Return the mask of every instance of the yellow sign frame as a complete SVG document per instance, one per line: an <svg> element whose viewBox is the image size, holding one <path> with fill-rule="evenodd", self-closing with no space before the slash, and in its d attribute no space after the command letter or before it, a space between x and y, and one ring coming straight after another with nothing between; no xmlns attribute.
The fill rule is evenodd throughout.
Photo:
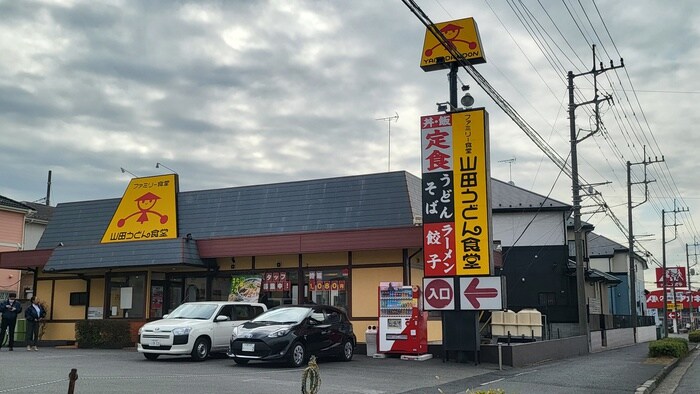
<svg viewBox="0 0 700 394"><path fill-rule="evenodd" d="M459 53L472 64L481 64L486 62L477 25L472 17L440 23L434 25L438 30L442 32L446 39L454 44ZM428 29L426 29L423 48L421 54L420 66L425 72L449 68L451 63L458 61L459 59L452 56L444 47L433 33Z"/></svg>
<svg viewBox="0 0 700 394"><path fill-rule="evenodd" d="M452 113L452 124L454 200L456 271L457 276L493 275L492 249L492 230L491 226L489 150L488 113L482 108Z"/></svg>
<svg viewBox="0 0 700 394"><path fill-rule="evenodd" d="M171 239L177 238L177 206L178 178L176 173L156 176L136 178L131 179L109 224L103 235L101 243L111 243Z"/></svg>

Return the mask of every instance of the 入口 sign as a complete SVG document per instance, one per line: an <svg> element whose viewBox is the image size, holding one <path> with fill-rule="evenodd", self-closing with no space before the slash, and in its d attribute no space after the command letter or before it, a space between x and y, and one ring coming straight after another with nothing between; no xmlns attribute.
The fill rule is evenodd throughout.
<svg viewBox="0 0 700 394"><path fill-rule="evenodd" d="M455 300L454 277L447 277L445 278L423 278L423 284L424 310L455 310Z"/></svg>

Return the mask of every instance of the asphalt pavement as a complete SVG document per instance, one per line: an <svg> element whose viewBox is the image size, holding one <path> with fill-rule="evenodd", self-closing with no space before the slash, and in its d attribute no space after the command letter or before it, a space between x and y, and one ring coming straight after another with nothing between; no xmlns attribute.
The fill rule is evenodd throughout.
<svg viewBox="0 0 700 394"><path fill-rule="evenodd" d="M501 389L509 393L648 393L660 383L671 382L676 369L686 371L669 392L700 392L692 386L691 375L700 376L700 365L694 363L697 351L682 361L648 359L648 342L631 346L519 368L504 367L501 371L498 365L448 362L437 359L413 361L394 358L376 359L357 353L351 362L319 360L321 383L319 394L415 394L432 393L453 394L482 389ZM0 351L0 393L66 393L68 386L68 375L73 367L78 371L75 393L166 393L170 394L200 392L279 393L300 393L303 368L288 368L282 365L251 362L245 366L237 365L225 356L218 356L202 362L194 362L182 357L162 357L155 361L148 361L133 349L109 350L41 347L39 352L27 352L25 348L16 348L13 353L4 348Z"/></svg>

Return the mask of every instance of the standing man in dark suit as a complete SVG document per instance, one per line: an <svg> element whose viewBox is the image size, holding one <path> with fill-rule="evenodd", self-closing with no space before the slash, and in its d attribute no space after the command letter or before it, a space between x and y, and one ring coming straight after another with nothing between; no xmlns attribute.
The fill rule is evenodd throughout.
<svg viewBox="0 0 700 394"><path fill-rule="evenodd" d="M44 319L46 312L42 306L42 305L36 302L36 298L34 295L31 299L31 305L26 309L25 313L27 332L27 351L33 350L34 351L38 351L37 345L38 345L40 322Z"/></svg>
<svg viewBox="0 0 700 394"><path fill-rule="evenodd" d="M0 323L0 344L4 341L5 331L9 329L9 343L8 341L9 351L13 351L14 341L14 335L17 316L22 310L20 303L16 299L16 293L9 293L9 299L0 303L0 314L2 317Z"/></svg>

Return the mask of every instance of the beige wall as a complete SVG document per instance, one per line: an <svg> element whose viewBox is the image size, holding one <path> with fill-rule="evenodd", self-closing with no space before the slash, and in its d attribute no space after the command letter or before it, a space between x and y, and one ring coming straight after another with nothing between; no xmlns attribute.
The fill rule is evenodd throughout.
<svg viewBox="0 0 700 394"><path fill-rule="evenodd" d="M53 318L57 320L64 319L85 319L85 307L87 306L81 305L70 306L70 292L86 292L86 282L81 279L71 279L69 280L55 280L55 288Z"/></svg>
<svg viewBox="0 0 700 394"><path fill-rule="evenodd" d="M396 281L400 282L403 280L402 267L388 267L384 268L352 268L352 313L353 317L377 317L378 309L378 287L380 282L391 281Z"/></svg>
<svg viewBox="0 0 700 394"><path fill-rule="evenodd" d="M104 301L105 281L103 277L99 278L95 278L91 279L90 286L90 292L88 305L91 307L104 307Z"/></svg>
<svg viewBox="0 0 700 394"><path fill-rule="evenodd" d="M248 256L249 257L235 257L235 262L233 262L231 258L217 258L217 263L220 271L241 270L252 270L252 257Z"/></svg>
<svg viewBox="0 0 700 394"><path fill-rule="evenodd" d="M305 254L302 255L302 266L306 267L333 266L346 265L348 264L348 252L338 252L336 253L327 253Z"/></svg>
<svg viewBox="0 0 700 394"><path fill-rule="evenodd" d="M360 265L375 264L400 263L403 263L403 254L401 249L396 250L364 251L356 251L352 252L352 266Z"/></svg>
<svg viewBox="0 0 700 394"><path fill-rule="evenodd" d="M41 340L43 340L75 341L75 322L47 322L45 333Z"/></svg>
<svg viewBox="0 0 700 394"><path fill-rule="evenodd" d="M52 281L39 280L37 283L37 288L35 294L38 300L43 301L48 308L47 313L47 317L50 318L51 316L51 310L53 302L52 296Z"/></svg>
<svg viewBox="0 0 700 394"><path fill-rule="evenodd" d="M255 268L258 269L291 268L297 268L299 264L298 261L298 254L291 254L287 255L261 256L255 257Z"/></svg>

